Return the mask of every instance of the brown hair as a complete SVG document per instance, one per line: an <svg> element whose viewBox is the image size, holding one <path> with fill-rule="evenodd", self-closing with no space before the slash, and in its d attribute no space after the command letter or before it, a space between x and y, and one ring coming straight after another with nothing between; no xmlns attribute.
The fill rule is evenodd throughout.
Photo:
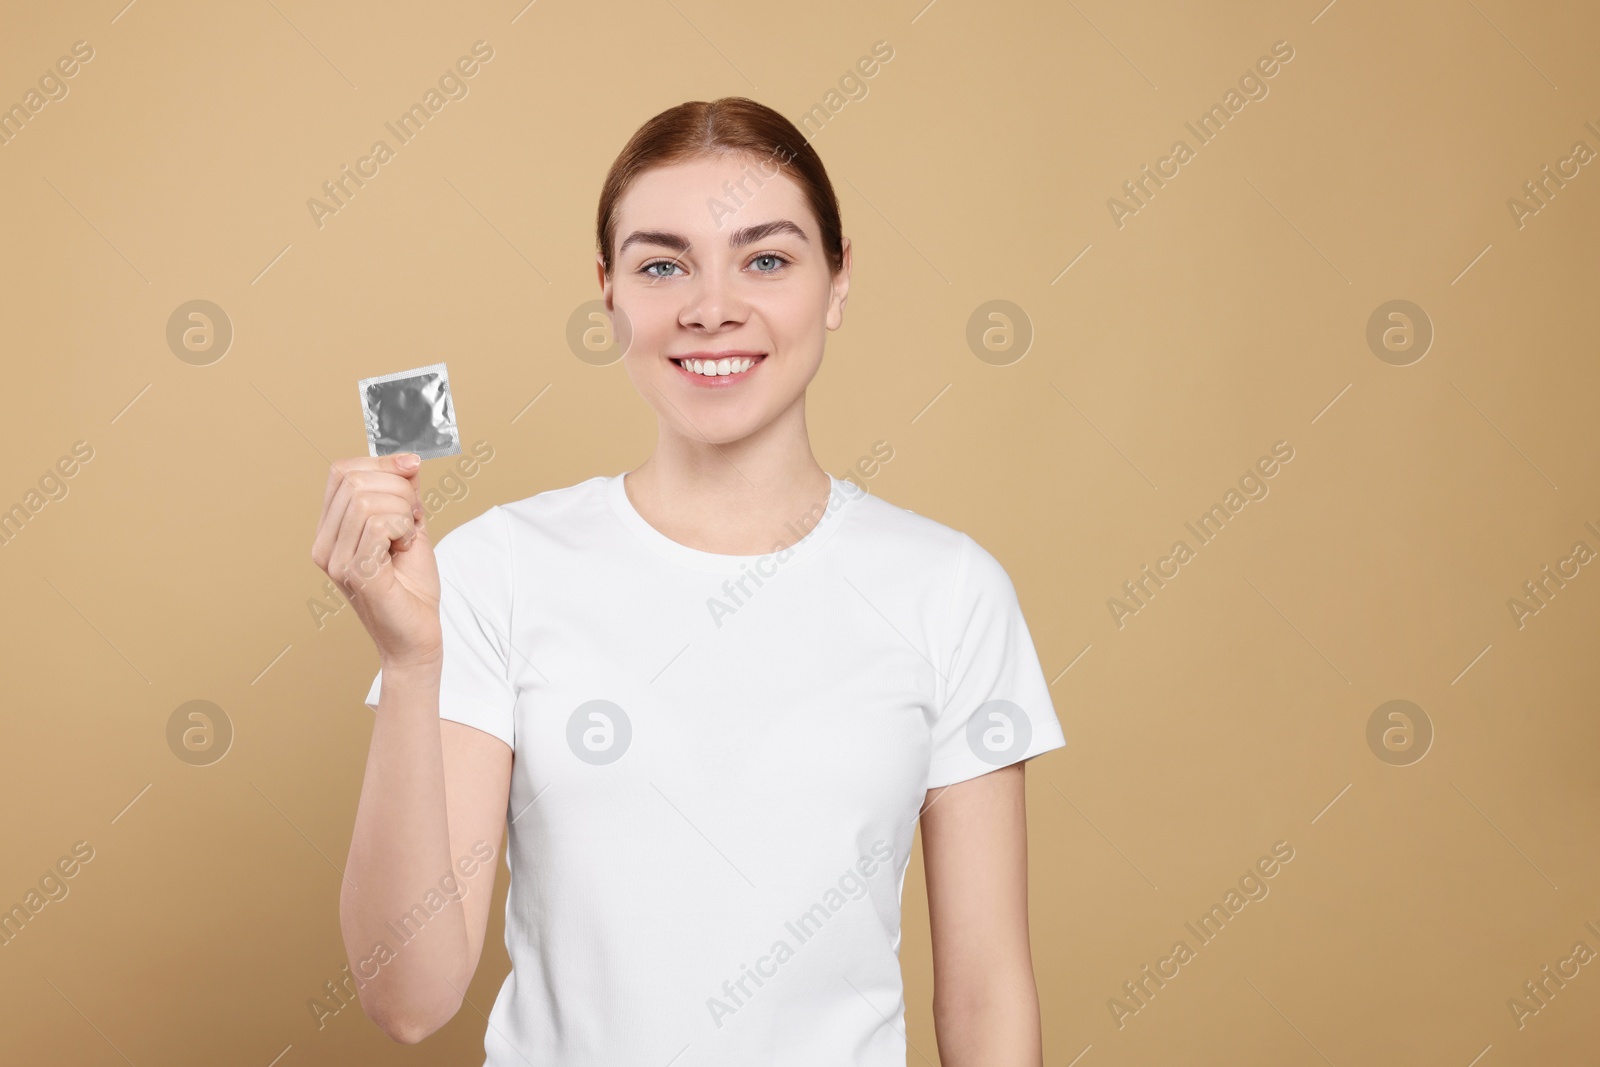
<svg viewBox="0 0 1600 1067"><path fill-rule="evenodd" d="M764 176L776 178L770 167L776 166L799 185L820 226L822 247L834 274L843 267L842 232L838 202L820 157L790 121L771 108L744 97L734 96L709 101L688 101L663 111L644 123L633 135L612 164L602 188L597 217L597 241L607 278L612 273L617 208L622 196L635 178L650 168L674 164L698 155L745 154L761 158Z"/></svg>

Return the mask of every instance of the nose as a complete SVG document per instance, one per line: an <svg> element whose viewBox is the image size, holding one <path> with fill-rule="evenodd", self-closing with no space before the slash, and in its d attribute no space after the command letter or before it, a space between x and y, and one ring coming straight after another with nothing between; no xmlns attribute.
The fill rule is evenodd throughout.
<svg viewBox="0 0 1600 1067"><path fill-rule="evenodd" d="M680 324L686 327L698 327L704 330L714 332L725 326L740 324L748 315L748 304L740 294L737 279L729 278L724 267L718 264L698 274L683 290L685 298L680 314Z"/></svg>

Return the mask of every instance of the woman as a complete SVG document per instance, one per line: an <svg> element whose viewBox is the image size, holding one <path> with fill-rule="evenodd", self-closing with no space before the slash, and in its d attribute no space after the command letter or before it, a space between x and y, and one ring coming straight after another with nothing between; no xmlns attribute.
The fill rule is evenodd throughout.
<svg viewBox="0 0 1600 1067"><path fill-rule="evenodd" d="M510 826L506 941L513 967L487 1019L486 1065L776 1065L901 1067L906 1056L899 961L901 888L919 815L931 909L938 1047L946 1067L1037 1067L1041 1062L1037 998L1028 944L1023 760L1065 744L1012 584L998 562L967 535L888 503L826 473L811 455L804 393L845 310L851 254L824 166L792 123L743 97L674 106L643 125L613 164L599 203L597 274L631 380L658 417L658 446L639 467L493 507L432 544L418 500L417 464L400 455L339 460L331 472L312 556L349 594L381 657L367 701L377 714L341 899L341 923L365 1011L396 1041L417 1043L457 1013L480 956L495 871L492 851Z"/></svg>

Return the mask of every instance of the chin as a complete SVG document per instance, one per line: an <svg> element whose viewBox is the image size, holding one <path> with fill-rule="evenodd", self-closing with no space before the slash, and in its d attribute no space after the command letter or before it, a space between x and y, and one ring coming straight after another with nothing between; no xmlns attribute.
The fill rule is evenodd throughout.
<svg viewBox="0 0 1600 1067"><path fill-rule="evenodd" d="M685 411L693 425L685 426L687 436L692 440L701 441L720 446L733 444L752 436L763 428L769 421L756 417L753 413L739 412L722 412L711 418L703 418L697 413Z"/></svg>

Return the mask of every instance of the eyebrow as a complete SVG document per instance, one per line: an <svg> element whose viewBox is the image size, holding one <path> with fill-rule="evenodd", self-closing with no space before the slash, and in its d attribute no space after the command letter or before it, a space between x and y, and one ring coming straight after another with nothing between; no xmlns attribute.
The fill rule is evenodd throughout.
<svg viewBox="0 0 1600 1067"><path fill-rule="evenodd" d="M730 233L728 243L730 248L738 248L764 239L778 233L790 234L805 242L809 240L803 230L791 220L779 219L742 228ZM670 248L681 254L690 251L691 243L683 236L669 231L649 230L638 230L628 235L622 242L618 250L619 257L630 245L637 243L648 243Z"/></svg>

